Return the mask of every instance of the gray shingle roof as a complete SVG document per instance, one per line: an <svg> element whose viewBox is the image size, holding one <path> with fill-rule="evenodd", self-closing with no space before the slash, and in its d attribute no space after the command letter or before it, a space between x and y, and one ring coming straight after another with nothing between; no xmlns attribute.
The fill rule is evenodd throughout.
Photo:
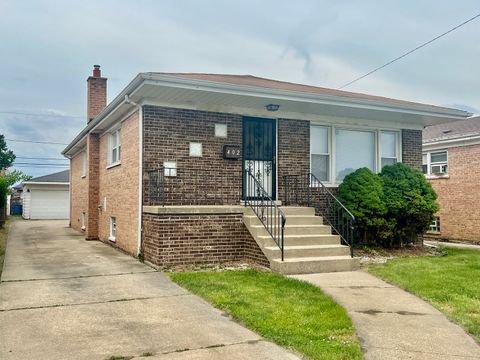
<svg viewBox="0 0 480 360"><path fill-rule="evenodd" d="M480 116L476 116L466 120L458 121L437 125L426 127L423 131L423 142L431 142L441 140L460 138L469 136L480 135Z"/></svg>
<svg viewBox="0 0 480 360"><path fill-rule="evenodd" d="M70 171L71 170L65 170L63 171L46 175L34 178L28 181L29 182L60 182L69 183Z"/></svg>

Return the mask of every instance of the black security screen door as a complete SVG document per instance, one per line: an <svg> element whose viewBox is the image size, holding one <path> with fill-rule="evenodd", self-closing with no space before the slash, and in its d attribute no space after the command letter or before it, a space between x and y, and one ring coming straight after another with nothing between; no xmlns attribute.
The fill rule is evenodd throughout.
<svg viewBox="0 0 480 360"><path fill-rule="evenodd" d="M273 119L269 119L250 117L243 117L243 155L244 169L248 169L272 199L276 199L276 121ZM258 198L258 194L253 185L247 187L245 177L246 175L244 170L243 175L243 198L253 199Z"/></svg>

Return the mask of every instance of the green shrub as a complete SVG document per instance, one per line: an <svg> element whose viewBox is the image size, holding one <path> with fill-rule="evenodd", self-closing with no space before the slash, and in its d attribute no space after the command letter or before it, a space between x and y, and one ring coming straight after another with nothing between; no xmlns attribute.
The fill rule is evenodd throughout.
<svg viewBox="0 0 480 360"><path fill-rule="evenodd" d="M360 239L364 244L374 244L386 247L395 247L404 245L415 240L418 234L427 230L433 218L433 214L438 211L439 207L436 201L437 196L433 189L421 172L412 169L404 164L398 163L384 168L379 176L366 168L361 168L345 177L338 189L338 198L355 216L355 228L357 243Z"/></svg>
<svg viewBox="0 0 480 360"><path fill-rule="evenodd" d="M380 175L383 183L384 200L388 210L387 217L394 220L396 224L394 236L392 240L392 245L402 246L407 243L415 241L417 235L427 230L433 219L433 214L439 210L439 206L436 200L437 196L431 185L420 171L414 170L402 163L398 163L394 165L384 167Z"/></svg>
<svg viewBox="0 0 480 360"><path fill-rule="evenodd" d="M377 243L382 241L391 237L394 224L387 220L386 215L388 210L384 202L383 185L382 181L379 176L367 168L361 168L346 176L338 189L338 195L339 199L352 213L355 217L355 225L356 237L362 240L363 243Z"/></svg>

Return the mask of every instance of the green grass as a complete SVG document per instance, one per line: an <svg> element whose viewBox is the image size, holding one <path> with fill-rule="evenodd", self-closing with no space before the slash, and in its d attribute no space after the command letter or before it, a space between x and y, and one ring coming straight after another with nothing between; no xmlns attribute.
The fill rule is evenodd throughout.
<svg viewBox="0 0 480 360"><path fill-rule="evenodd" d="M414 294L428 301L445 314L451 319L463 326L466 330L480 341L480 251L468 250L445 249L446 256L428 257L409 257L394 259L383 265L373 265L368 268L369 272L397 285Z"/></svg>
<svg viewBox="0 0 480 360"><path fill-rule="evenodd" d="M7 218L5 223L3 227L1 228L0 229L0 275L1 277L3 267L4 257L6 249L6 245L10 220Z"/></svg>
<svg viewBox="0 0 480 360"><path fill-rule="evenodd" d="M319 289L310 284L270 273L253 270L243 271L205 272L173 273L169 275L174 281L228 313L235 319L267 339L305 355L312 359L362 359L362 354L352 323L345 310Z"/></svg>

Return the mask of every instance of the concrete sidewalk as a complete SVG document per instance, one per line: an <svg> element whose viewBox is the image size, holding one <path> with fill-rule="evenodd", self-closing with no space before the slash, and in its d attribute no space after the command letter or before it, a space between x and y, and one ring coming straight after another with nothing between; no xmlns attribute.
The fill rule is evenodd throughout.
<svg viewBox="0 0 480 360"><path fill-rule="evenodd" d="M480 245L469 244L463 243L458 243L442 241L428 240L424 240L424 243L428 245L435 246L442 248L451 248L456 249L473 250L480 251Z"/></svg>
<svg viewBox="0 0 480 360"><path fill-rule="evenodd" d="M304 275L291 276L294 278L307 281L319 287L347 309L359 336L366 360L408 359L443 360L480 359L480 346L460 327L450 322L444 315L427 303L411 294L385 282L363 271Z"/></svg>
<svg viewBox="0 0 480 360"><path fill-rule="evenodd" d="M82 235L68 228L65 221L30 221L14 220L11 225L0 291L0 360L23 359L106 359L114 355L136 357L148 352L161 359L299 359L295 355L271 343L236 323L223 313L175 284L167 277L140 263L136 260L102 243L85 241Z"/></svg>

